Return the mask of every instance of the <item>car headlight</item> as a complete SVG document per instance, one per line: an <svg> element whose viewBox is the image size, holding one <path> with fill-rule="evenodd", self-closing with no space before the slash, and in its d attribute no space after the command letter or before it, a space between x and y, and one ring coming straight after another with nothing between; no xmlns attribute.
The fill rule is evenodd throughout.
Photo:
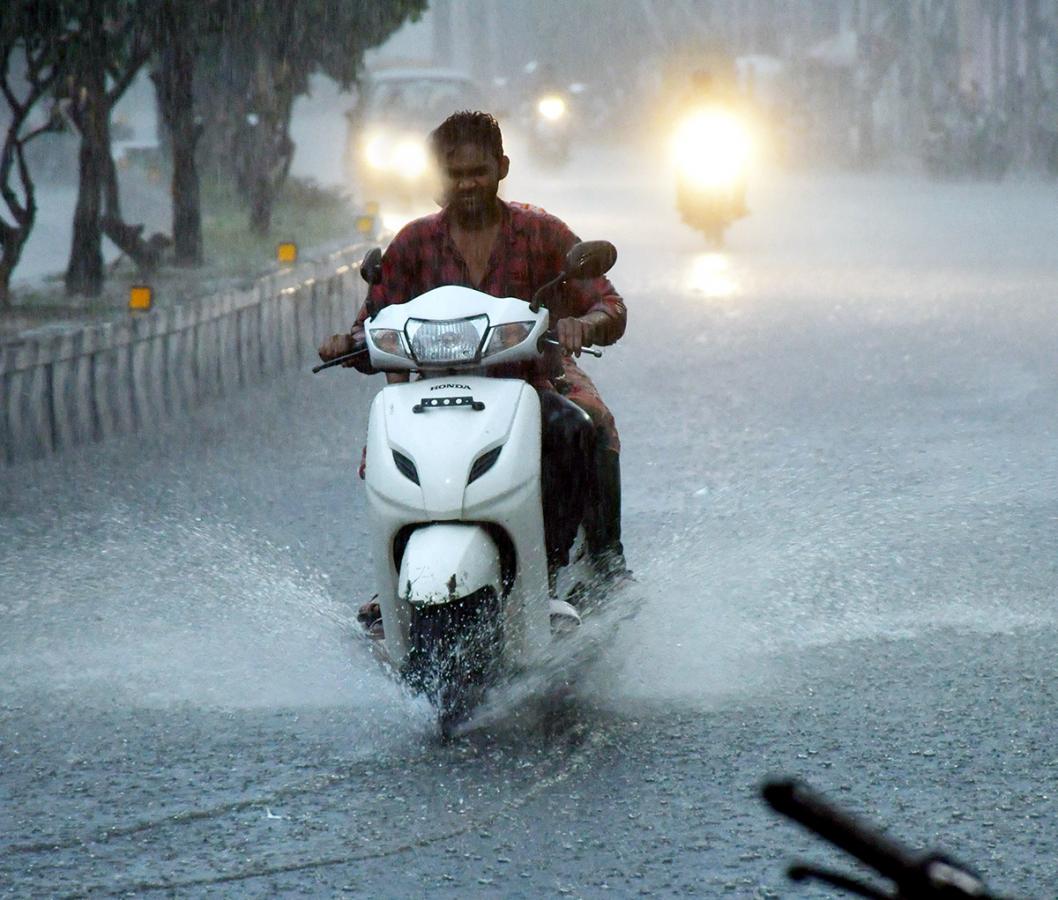
<svg viewBox="0 0 1058 900"><path fill-rule="evenodd" d="M528 322L509 323L495 326L491 329L490 336L484 355L489 356L513 348L529 337L536 323L528 320Z"/></svg>
<svg viewBox="0 0 1058 900"><path fill-rule="evenodd" d="M390 142L381 134L375 134L368 138L364 146L364 157L369 167L378 170L386 170L390 164Z"/></svg>
<svg viewBox="0 0 1058 900"><path fill-rule="evenodd" d="M371 339L376 348L385 353L404 358L409 358L409 354L406 348L401 330L380 328L370 330Z"/></svg>
<svg viewBox="0 0 1058 900"><path fill-rule="evenodd" d="M488 316L482 315L458 320L407 320L407 333L413 356L420 363L445 363L454 364L469 363L477 361L488 324Z"/></svg>
<svg viewBox="0 0 1058 900"><path fill-rule="evenodd" d="M537 110L542 117L550 121L556 121L565 115L567 108L565 100L561 97L552 95L541 98L537 105Z"/></svg>
<svg viewBox="0 0 1058 900"><path fill-rule="evenodd" d="M408 180L413 180L422 176L426 172L428 161L426 150L422 142L416 139L408 138L397 142L393 149L391 164L393 170Z"/></svg>

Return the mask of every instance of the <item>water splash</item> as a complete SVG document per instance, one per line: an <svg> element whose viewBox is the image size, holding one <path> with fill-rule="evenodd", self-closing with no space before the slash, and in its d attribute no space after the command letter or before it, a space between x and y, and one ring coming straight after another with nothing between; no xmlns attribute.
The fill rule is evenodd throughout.
<svg viewBox="0 0 1058 900"><path fill-rule="evenodd" d="M223 523L183 517L150 518L145 509L115 504L103 518L67 517L62 524L9 542L4 550L3 634L0 638L0 698L10 701L42 692L86 704L162 707L179 704L229 708L259 708L341 706L383 719L405 719L422 726L424 711L393 686L371 659L351 605L336 599L324 576L296 569L284 549Z"/></svg>

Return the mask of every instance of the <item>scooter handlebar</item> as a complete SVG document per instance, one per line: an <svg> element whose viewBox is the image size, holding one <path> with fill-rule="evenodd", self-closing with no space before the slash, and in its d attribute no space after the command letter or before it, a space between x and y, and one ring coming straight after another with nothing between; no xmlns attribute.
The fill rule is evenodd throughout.
<svg viewBox="0 0 1058 900"><path fill-rule="evenodd" d="M338 366L356 359L369 351L366 346L351 352L314 366L311 371L315 374L331 367ZM562 347L561 343L549 331L543 339L542 343L553 346ZM583 347L581 352L589 354L597 358L601 358L603 354L600 350L588 347Z"/></svg>
<svg viewBox="0 0 1058 900"><path fill-rule="evenodd" d="M325 369L343 364L351 361L359 357L368 352L368 347L363 347L355 351L335 358L317 365L312 368L312 372L315 374Z"/></svg>
<svg viewBox="0 0 1058 900"><path fill-rule="evenodd" d="M551 346L562 347L562 343L549 332L547 336L544 337L543 343ZM586 353L600 359L603 355L603 352L589 347L582 347L580 352Z"/></svg>

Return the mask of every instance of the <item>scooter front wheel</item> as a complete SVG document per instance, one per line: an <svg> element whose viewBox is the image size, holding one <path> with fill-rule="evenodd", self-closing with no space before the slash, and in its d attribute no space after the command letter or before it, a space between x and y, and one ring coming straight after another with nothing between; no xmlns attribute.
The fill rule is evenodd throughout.
<svg viewBox="0 0 1058 900"><path fill-rule="evenodd" d="M502 619L497 593L492 587L486 587L465 598L413 610L409 633L411 647L404 677L413 688L425 694L436 708L441 737L446 740L453 737L459 725L466 721L484 698L486 689L496 674L502 643Z"/></svg>

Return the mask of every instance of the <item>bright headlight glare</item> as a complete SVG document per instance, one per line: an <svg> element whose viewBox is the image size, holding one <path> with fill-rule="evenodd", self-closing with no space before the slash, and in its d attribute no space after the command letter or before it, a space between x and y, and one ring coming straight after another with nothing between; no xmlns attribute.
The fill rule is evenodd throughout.
<svg viewBox="0 0 1058 900"><path fill-rule="evenodd" d="M430 320L408 320L407 329L413 355L419 363L442 364L456 364L476 362L489 317L482 315L466 319L434 321Z"/></svg>
<svg viewBox="0 0 1058 900"><path fill-rule="evenodd" d="M729 186L744 174L752 154L752 143L748 131L735 116L720 110L707 110L696 114L683 122L675 134L672 149L675 163L681 175L693 182L706 186Z"/></svg>
<svg viewBox="0 0 1058 900"><path fill-rule="evenodd" d="M415 179L421 177L427 169L427 152L421 141L409 138L399 141L393 149L392 162L393 169L407 179Z"/></svg>
<svg viewBox="0 0 1058 900"><path fill-rule="evenodd" d="M742 161L722 158L703 159L694 164L687 164L681 167L681 175L691 183L703 187L724 188L731 187L737 182L744 172Z"/></svg>
<svg viewBox="0 0 1058 900"><path fill-rule="evenodd" d="M394 329L372 329L370 332L372 341L377 349L385 353L404 358L408 358L408 353L405 347L401 332Z"/></svg>
<svg viewBox="0 0 1058 900"><path fill-rule="evenodd" d="M369 166L377 170L383 170L388 168L390 164L389 151L389 143L383 135L375 134L368 138L364 147L364 157Z"/></svg>
<svg viewBox="0 0 1058 900"><path fill-rule="evenodd" d="M532 332L535 322L526 322L512 323L494 326L491 330L488 344L484 355L487 356L498 353L516 346L526 339Z"/></svg>
<svg viewBox="0 0 1058 900"><path fill-rule="evenodd" d="M537 105L537 109L541 116L551 121L554 121L562 117L566 112L566 103L564 99L558 96L552 96L541 97Z"/></svg>

